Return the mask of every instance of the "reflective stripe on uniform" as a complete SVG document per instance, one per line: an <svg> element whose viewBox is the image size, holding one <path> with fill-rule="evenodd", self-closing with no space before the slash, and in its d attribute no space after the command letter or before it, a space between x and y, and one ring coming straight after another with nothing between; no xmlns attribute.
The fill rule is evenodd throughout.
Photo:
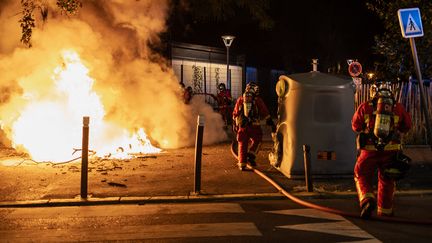
<svg viewBox="0 0 432 243"><path fill-rule="evenodd" d="M395 126L397 123L398 125L399 120L399 116L395 115L393 117Z"/></svg>
<svg viewBox="0 0 432 243"><path fill-rule="evenodd" d="M364 199L369 198L375 199L375 195L371 192L367 192L363 194L362 190L361 190L362 188L357 177L354 177L355 184L357 189L359 200L360 203L362 203Z"/></svg>
<svg viewBox="0 0 432 243"><path fill-rule="evenodd" d="M238 162L238 166L245 167L247 164L244 162Z"/></svg>
<svg viewBox="0 0 432 243"><path fill-rule="evenodd" d="M385 151L394 150L401 150L401 144L388 144L386 145L385 145L384 149ZM364 150L373 151L377 151L377 147L376 149L375 145L365 145Z"/></svg>
<svg viewBox="0 0 432 243"><path fill-rule="evenodd" d="M393 209L391 208L386 208L378 207L377 212L380 215L385 215L389 216L393 214Z"/></svg>
<svg viewBox="0 0 432 243"><path fill-rule="evenodd" d="M362 195L361 194L360 192L359 199L360 203L361 203L366 199L368 198L375 199L375 197L373 193L366 193Z"/></svg>

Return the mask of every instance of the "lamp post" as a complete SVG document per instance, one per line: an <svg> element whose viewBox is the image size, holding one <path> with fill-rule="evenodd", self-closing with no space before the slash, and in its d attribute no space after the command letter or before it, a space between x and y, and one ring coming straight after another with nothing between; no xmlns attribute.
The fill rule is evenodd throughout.
<svg viewBox="0 0 432 243"><path fill-rule="evenodd" d="M235 37L236 36L228 35L224 35L222 36L221 36L225 45L227 49L227 89L231 90L231 81L229 73L229 48L231 45Z"/></svg>

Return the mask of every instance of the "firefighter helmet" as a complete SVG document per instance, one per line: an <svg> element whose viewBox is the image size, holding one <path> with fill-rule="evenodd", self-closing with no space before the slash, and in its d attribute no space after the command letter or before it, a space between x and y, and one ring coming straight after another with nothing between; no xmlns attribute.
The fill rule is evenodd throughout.
<svg viewBox="0 0 432 243"><path fill-rule="evenodd" d="M226 89L226 87L224 83L220 83L218 86L218 90L221 92L225 91Z"/></svg>
<svg viewBox="0 0 432 243"><path fill-rule="evenodd" d="M377 95L379 95L391 97L393 94L393 92L392 87L390 82L377 81L377 82L370 86L369 93L371 99L373 99L377 97Z"/></svg>
<svg viewBox="0 0 432 243"><path fill-rule="evenodd" d="M370 99L374 99L378 90L378 88L376 84L372 84L370 88L369 87L369 91Z"/></svg>
<svg viewBox="0 0 432 243"><path fill-rule="evenodd" d="M259 95L259 86L254 82L250 82L246 85L245 92L250 91L252 91L256 97L257 96Z"/></svg>
<svg viewBox="0 0 432 243"><path fill-rule="evenodd" d="M398 152L394 157L393 161L392 162L385 165L383 169L384 177L395 180L399 180L405 177L410 167L411 160L412 159L401 152Z"/></svg>

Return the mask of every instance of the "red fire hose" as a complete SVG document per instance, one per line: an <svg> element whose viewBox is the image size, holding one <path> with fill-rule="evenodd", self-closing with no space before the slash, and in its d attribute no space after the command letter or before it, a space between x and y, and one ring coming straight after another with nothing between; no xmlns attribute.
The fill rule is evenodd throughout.
<svg viewBox="0 0 432 243"><path fill-rule="evenodd" d="M351 213L315 204L302 200L296 197L289 193L274 181L259 170L248 165L247 164L247 168L263 178L276 188L276 189L288 198L298 204L306 207L339 215L343 216L356 218L360 218L359 214ZM394 217L376 217L372 216L368 219L371 220L389 222L398 223L417 224L428 225L432 225L432 220L425 220L421 221L417 220L400 218ZM231 151L234 157L237 159L237 155L235 146L237 141L233 141L231 145Z"/></svg>

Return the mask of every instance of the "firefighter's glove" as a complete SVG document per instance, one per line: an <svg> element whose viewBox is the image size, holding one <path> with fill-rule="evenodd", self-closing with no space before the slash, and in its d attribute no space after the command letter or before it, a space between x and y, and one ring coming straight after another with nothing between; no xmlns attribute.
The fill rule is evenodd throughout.
<svg viewBox="0 0 432 243"><path fill-rule="evenodd" d="M271 130L273 133L276 132L276 126L271 118L269 118L271 117L267 118L266 122L266 126L267 125L271 127Z"/></svg>
<svg viewBox="0 0 432 243"><path fill-rule="evenodd" d="M383 165L383 173L385 178L396 180L396 181L401 179L405 177L409 170L411 165L411 158L403 154L402 151L400 151L394 155L393 160L389 163Z"/></svg>

